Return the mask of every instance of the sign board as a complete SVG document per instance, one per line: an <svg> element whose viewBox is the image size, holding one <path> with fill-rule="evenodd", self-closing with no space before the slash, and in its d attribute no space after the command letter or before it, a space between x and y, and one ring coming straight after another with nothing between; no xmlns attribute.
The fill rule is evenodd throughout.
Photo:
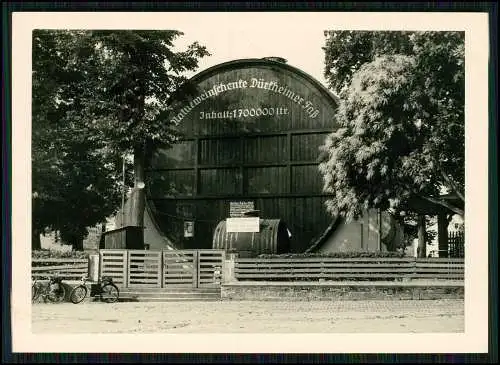
<svg viewBox="0 0 500 365"><path fill-rule="evenodd" d="M233 218L226 218L226 232L259 232L260 221L259 217L237 217Z"/></svg>
<svg viewBox="0 0 500 365"><path fill-rule="evenodd" d="M259 71L256 75L256 69L246 68L245 71L239 70L233 73L225 71L223 78L219 75L207 80L199 85L199 94L192 97L189 103L183 103L177 99L175 114L171 120L171 124L182 124L183 119L192 115L200 120L249 119L269 116L271 118L278 116L286 117L292 114L294 109L300 111L300 117L304 116L314 119L318 117L322 108L312 97L310 92L314 85L302 82L296 77L286 76L276 80L276 68L273 68L272 73ZM247 99L241 96L246 94L257 95L263 100L278 100L278 103L264 107L257 107L244 103ZM224 100L232 97L241 99L243 103L230 104L231 108L212 108L206 106L217 105L228 105L219 101L214 103L214 99ZM279 95L278 99L274 95Z"/></svg>
<svg viewBox="0 0 500 365"><path fill-rule="evenodd" d="M190 237L194 237L194 222L192 221L185 221L184 224L184 237L188 238Z"/></svg>
<svg viewBox="0 0 500 365"><path fill-rule="evenodd" d="M242 217L244 212L256 209L253 201L232 201L229 203L230 207L229 217Z"/></svg>

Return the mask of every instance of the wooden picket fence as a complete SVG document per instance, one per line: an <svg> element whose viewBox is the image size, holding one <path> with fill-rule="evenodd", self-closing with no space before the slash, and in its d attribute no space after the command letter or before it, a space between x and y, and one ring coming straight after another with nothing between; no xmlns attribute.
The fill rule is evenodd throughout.
<svg viewBox="0 0 500 365"><path fill-rule="evenodd" d="M465 241L464 232L460 231L456 231L458 232L448 232L448 257L463 258L465 255Z"/></svg>
<svg viewBox="0 0 500 365"><path fill-rule="evenodd" d="M463 258L426 258L424 259L415 259L415 270L411 277L415 279L433 279L456 280L463 280L464 276L465 266Z"/></svg>
<svg viewBox="0 0 500 365"><path fill-rule="evenodd" d="M57 258L32 258L32 276L37 279L44 279L54 275L58 276L64 280L79 280L84 275L88 275L88 259Z"/></svg>
<svg viewBox="0 0 500 365"><path fill-rule="evenodd" d="M353 280L357 281L364 280L423 279L454 280L464 280L464 260L455 258L436 258L416 259L412 257L406 258L298 258L294 259L286 258L236 258L235 263L235 278L239 281L311 281L326 280L330 281L341 280Z"/></svg>
<svg viewBox="0 0 500 365"><path fill-rule="evenodd" d="M154 288L164 288L185 287L202 288L219 287L222 281L217 277L222 274L222 266L224 254L224 250L129 250L101 249L100 254L100 275L112 277L114 282L120 287L127 288L147 287Z"/></svg>
<svg viewBox="0 0 500 365"><path fill-rule="evenodd" d="M163 251L163 261L164 265L163 274L163 287L182 286L190 286L197 287L196 263L198 258L198 251L192 250L182 250L180 251Z"/></svg>
<svg viewBox="0 0 500 365"><path fill-rule="evenodd" d="M417 259L409 256L408 258L299 258L295 259L285 258L235 258L234 277L239 281L271 281L366 280L419 279L464 280L464 258L433 258ZM222 252L209 250L173 252L165 251L161 252L148 251L102 250L100 266L101 275L111 276L120 287L146 286L159 287L184 286L206 286L221 284L214 282L214 271L222 269ZM64 280L78 280L84 275L88 275L88 259L54 258L32 259L32 277L42 279L56 274Z"/></svg>

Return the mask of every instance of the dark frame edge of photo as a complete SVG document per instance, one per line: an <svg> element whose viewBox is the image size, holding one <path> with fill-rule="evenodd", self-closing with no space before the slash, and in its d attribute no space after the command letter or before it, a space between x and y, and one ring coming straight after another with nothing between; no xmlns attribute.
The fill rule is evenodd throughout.
<svg viewBox="0 0 500 365"><path fill-rule="evenodd" d="M458 362L481 363L496 363L498 359L498 227L496 223L498 219L498 170L497 166L498 152L498 93L497 26L498 22L497 3L493 2L459 3L388 3L356 3L334 4L318 3L317 7L304 3L292 6L288 2L278 8L268 9L276 3L219 3L204 3L196 2L153 4L144 10L144 3L113 3L109 4L95 3L59 3L10 2L2 4L3 33L2 40L3 51L2 128L2 222L4 227L2 237L2 271L3 277L2 304L2 363L52 363L56 362L115 363L133 363L137 362L152 363L162 362L175 363L249 363L259 362L282 363L374 362L379 363L395 363L405 361L411 363ZM489 13L490 52L489 75L489 165L489 222L488 226L489 248L489 353L481 354L301 354L175 354L121 354L67 353L12 353L10 305L11 272L12 202L11 196L12 188L12 151L11 128L12 121L11 62L12 11L85 11L97 9L111 11L197 11L218 10L227 11L227 7L231 5L233 11L239 10L280 11L287 10L287 3L290 10L310 11L313 6L315 11L443 11L472 11Z"/></svg>
<svg viewBox="0 0 500 365"><path fill-rule="evenodd" d="M489 177L488 182L489 204L488 208L489 214L488 230L489 248L489 283L488 288L490 301L489 306L488 320L489 324L488 338L489 354L489 361L493 363L498 363L498 264L498 245L499 241L498 230L498 146L499 139L498 102L498 3L494 3L489 14L489 33L490 37L489 70L489 96L488 105L489 109L488 158L488 165Z"/></svg>

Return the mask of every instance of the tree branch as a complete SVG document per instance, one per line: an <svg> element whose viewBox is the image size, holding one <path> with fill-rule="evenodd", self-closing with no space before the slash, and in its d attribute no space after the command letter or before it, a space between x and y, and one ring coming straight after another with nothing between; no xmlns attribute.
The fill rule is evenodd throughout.
<svg viewBox="0 0 500 365"><path fill-rule="evenodd" d="M464 195L458 187L456 183L451 179L450 178L438 164L439 168L439 170L442 176L445 180L445 181L449 186L458 196L465 204L465 200Z"/></svg>
<svg viewBox="0 0 500 365"><path fill-rule="evenodd" d="M437 204L447 208L464 218L465 214L464 210L454 206L447 202L443 200L441 200L426 196L421 196L422 198L435 204Z"/></svg>

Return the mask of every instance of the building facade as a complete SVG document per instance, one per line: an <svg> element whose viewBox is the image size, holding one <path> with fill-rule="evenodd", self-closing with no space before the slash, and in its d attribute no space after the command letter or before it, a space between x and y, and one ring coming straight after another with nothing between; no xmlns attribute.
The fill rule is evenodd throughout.
<svg viewBox="0 0 500 365"><path fill-rule="evenodd" d="M146 175L146 188L145 243L151 249L168 247L180 249L212 248L215 229L219 223L232 215L237 207L258 210L261 219L279 219L286 224L291 235L290 252L301 252L322 247L332 251L353 249L370 250L386 249L379 233L382 223L377 212L369 212L366 219L348 225L341 223L327 212L324 204L329 195L322 192L323 182L318 169L320 148L327 135L339 128L334 118L338 103L337 98L315 79L281 59L245 59L224 63L203 71L191 79L186 89L172 100L173 113L170 120L178 126L182 139L171 148L156 150L152 153Z"/></svg>

